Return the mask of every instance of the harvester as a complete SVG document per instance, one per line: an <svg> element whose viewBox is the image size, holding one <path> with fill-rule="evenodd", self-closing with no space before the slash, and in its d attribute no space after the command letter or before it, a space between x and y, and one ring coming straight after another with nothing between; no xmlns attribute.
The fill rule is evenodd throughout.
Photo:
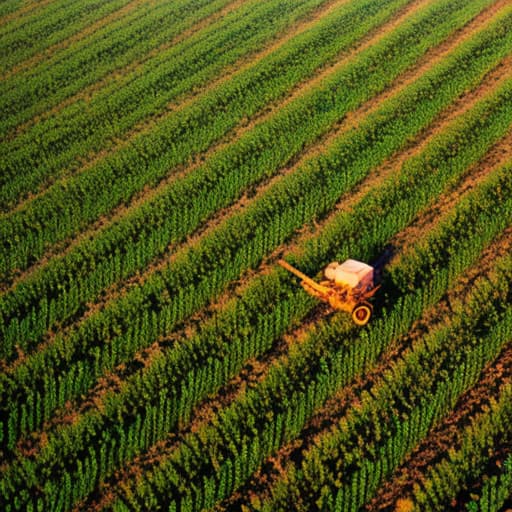
<svg viewBox="0 0 512 512"><path fill-rule="evenodd" d="M380 272L381 262L378 268L356 260L349 259L342 263L334 262L329 264L324 270L324 275L326 279L318 283L282 259L278 261L281 266L301 279L301 285L307 293L327 303L334 309L351 313L352 320L359 326L363 326L367 324L373 312L373 307L368 301L381 286L375 284L376 273Z"/></svg>

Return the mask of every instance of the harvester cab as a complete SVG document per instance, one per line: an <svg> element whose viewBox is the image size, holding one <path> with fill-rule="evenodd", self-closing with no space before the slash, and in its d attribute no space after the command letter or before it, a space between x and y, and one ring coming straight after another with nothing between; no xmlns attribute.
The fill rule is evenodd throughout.
<svg viewBox="0 0 512 512"><path fill-rule="evenodd" d="M334 309L351 313L352 319L357 325L362 326L367 324L373 312L373 307L368 301L381 286L375 284L375 267L353 259L349 259L342 263L334 262L329 264L324 270L325 280L318 283L282 259L278 261L281 266L301 279L301 285L307 293L327 303Z"/></svg>

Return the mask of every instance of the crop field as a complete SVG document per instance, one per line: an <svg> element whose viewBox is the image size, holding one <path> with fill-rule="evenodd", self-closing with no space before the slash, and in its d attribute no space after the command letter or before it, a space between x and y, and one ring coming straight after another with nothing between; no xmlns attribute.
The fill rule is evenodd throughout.
<svg viewBox="0 0 512 512"><path fill-rule="evenodd" d="M159 511L265 512L434 511L499 512L512 506L512 0L0 0L0 511ZM305 292L297 278L277 264L283 259L318 282L329 262L354 259L370 263L387 255L371 319L364 327Z"/></svg>

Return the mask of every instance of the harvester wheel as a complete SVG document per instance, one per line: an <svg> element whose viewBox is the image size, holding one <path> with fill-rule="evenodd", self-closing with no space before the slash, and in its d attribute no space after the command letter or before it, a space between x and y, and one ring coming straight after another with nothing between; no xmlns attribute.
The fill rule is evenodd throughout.
<svg viewBox="0 0 512 512"><path fill-rule="evenodd" d="M355 306L352 312L352 319L356 325L363 326L367 324L371 317L372 313L372 307L369 303L365 302L359 304Z"/></svg>

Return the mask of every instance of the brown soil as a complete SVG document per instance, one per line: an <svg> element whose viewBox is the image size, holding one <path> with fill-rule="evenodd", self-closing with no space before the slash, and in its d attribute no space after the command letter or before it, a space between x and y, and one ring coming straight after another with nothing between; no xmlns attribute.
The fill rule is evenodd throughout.
<svg viewBox="0 0 512 512"><path fill-rule="evenodd" d="M97 92L110 85L133 73L146 62L183 41L198 32L206 28L226 15L243 5L244 0L233 0L218 11L198 21L176 36L170 41L163 43L149 52L125 66L114 70L104 77L67 98L62 101L48 110L19 125L7 136L7 140L11 140L24 132L32 126L44 120L59 114L62 109L81 100L89 102Z"/></svg>
<svg viewBox="0 0 512 512"><path fill-rule="evenodd" d="M118 392L124 378L128 375L125 365L121 365L116 371L101 378L97 385L79 405L78 408L70 403L66 409L56 414L44 427L43 434L35 432L21 441L18 447L21 453L28 455L37 452L41 443L45 442L47 431L61 425L75 422L91 408L103 409L102 398L105 394ZM249 366L253 368L258 367L258 381L265 375L268 367L286 355L289 347L301 342L327 312L318 309L304 323L281 339L271 353L264 356L260 361L256 360L251 361L243 372L231 381L236 384L235 389L239 387L245 388L244 379L253 380L252 374L246 371ZM491 168L500 167L503 157L502 148L508 148L508 137L491 151L480 165L475 165L457 189L441 197L431 210L433 212L442 210L446 212L449 204L454 205L455 199L459 198L491 172ZM462 287L457 287L455 296L460 297L473 283L475 278L479 276L495 258L501 256L512 248L512 228L505 233L504 242L498 246L499 251L486 250L482 263L473 273L468 273L468 278L462 281ZM416 222L416 230L413 226L407 228L395 239L405 241L402 246L411 245L411 240L417 240L438 221L439 217L426 213ZM150 347L140 352L136 357L146 368L151 364L154 356L161 353L161 347L158 341ZM431 324L436 322L435 318L441 315L446 319L449 315L449 309L443 306L438 306L425 316ZM213 409L207 405L216 401L215 397L199 407L195 418L202 418L206 421ZM191 319L191 324L203 321L204 311ZM282 450L285 455L295 449L298 442ZM425 332L426 326L416 328L420 333ZM192 331L189 323L183 330L189 330L188 336ZM282 467L281 461L275 459L277 466ZM220 309L219 303L211 309ZM325 410L332 410L332 406L328 405ZM180 339L185 335L177 333ZM194 425L187 427L194 430ZM205 423L201 420L197 425ZM412 334L409 339L415 339ZM420 224L422 229L417 229Z"/></svg>
<svg viewBox="0 0 512 512"><path fill-rule="evenodd" d="M512 227L505 232L499 243L494 244L484 252L480 263L468 272L459 281L443 302L425 312L423 320L419 322L407 337L408 343L397 348L395 343L395 348L385 356L387 365L401 357L405 350L412 346L413 341L418 338L426 331L447 321L453 300L459 300L464 295L471 292L475 279L479 278L485 273L492 273L492 266L496 259L505 255L512 249ZM257 383L267 374L267 366L287 357L287 351L289 347L303 341L311 332L318 323L322 315L321 309L317 309L307 320L293 331L282 337L271 354L265 355L261 361L252 360L259 366ZM288 446L283 448L282 457L274 456L269 459L269 463L274 465L273 470L277 475L284 475L285 459L296 450L303 446L302 441L295 441ZM330 415L336 408L336 404L340 402L340 397L336 395L323 409L328 418L316 416L312 423L313 432L319 429L327 431L331 424ZM408 242L410 246L413 239L419 240L423 234L438 222L440 218L432 218L430 227L421 217L422 230L403 231L409 233ZM460 197L468 192L468 184L474 182L477 177L469 175L457 190L453 192L449 199ZM197 424L202 426L218 409L213 410L210 408L204 409L202 405L195 416L201 419ZM362 385L365 379L359 378L352 388L356 389L369 389L376 381ZM359 401L359 397L355 395L349 395L350 400L344 399L342 403L348 406L352 406ZM245 384L236 378L232 382L238 387L245 389ZM246 378L251 379L251 373L245 374L245 369L240 376L242 380ZM480 180L488 173L475 172ZM449 198L442 196L438 203L444 204ZM159 443L158 454L162 454L164 445ZM264 473L269 469L266 465L260 473ZM493 167L497 167L499 162L493 161ZM107 496L112 496L112 492L107 492ZM189 427L194 432L194 425ZM240 496L247 495L241 491ZM488 163L493 160L488 158ZM140 460L136 464L140 466ZM259 476L255 480L260 481ZM172 447L176 446L173 441Z"/></svg>
<svg viewBox="0 0 512 512"><path fill-rule="evenodd" d="M373 511L396 511L399 499L408 499L415 484L425 481L428 470L441 460L445 458L450 450L456 450L461 444L464 428L474 422L478 416L487 412L491 402L499 397L500 391L504 385L512 382L512 346L510 342L501 353L499 357L485 368L477 384L461 396L454 408L453 412L428 434L380 489L374 499L367 505L366 510Z"/></svg>
<svg viewBox="0 0 512 512"><path fill-rule="evenodd" d="M13 278L4 280L0 285L0 293L13 288L21 281L38 269L46 265L49 260L59 255L64 255L83 240L89 240L110 224L126 216L129 212L155 197L171 184L202 165L204 160L231 143L233 136L228 133L222 141L203 154L196 155L191 165L181 165L174 169L171 175L164 179L155 187L146 186L134 196L129 205L121 205L115 208L107 215L103 216L93 223L84 231L78 235L53 245L39 261L26 270L18 272ZM201 94L206 94L214 88L251 66L283 45L295 35L306 30L320 19L350 0L331 1L325 6L327 10L314 13L305 21L295 25L281 38L274 43L249 59L247 56L236 66L217 80L209 83ZM134 127L134 132L125 140L118 140L118 145L114 148L106 149L94 155L91 161L84 160L85 164L79 173L84 172L114 151L128 145L137 134L151 130L159 118L145 120L138 133ZM162 115L163 117L182 110L198 100L199 92L194 92L179 103L170 103ZM0 214L0 219L25 208L35 199L45 194L48 188L31 195L19 203L7 214ZM62 178L59 183L65 182L70 176ZM236 4L231 4L233 10ZM237 0L238 4L244 0Z"/></svg>
<svg viewBox="0 0 512 512"><path fill-rule="evenodd" d="M270 367L278 364L287 357L287 345L281 338L273 348L271 353L267 353L257 359L253 358L247 361L243 369L214 395L210 396L194 408L193 419L190 423L179 426L163 440L155 444L148 450L127 463L122 469L117 471L112 477L101 483L88 500L79 504L74 510L83 510L83 509L99 511L108 507L116 497L117 489L121 489L132 481L138 479L146 469L156 465L166 455L175 450L189 433L197 432L211 422L219 412L244 395L246 391L255 387L264 380Z"/></svg>
<svg viewBox="0 0 512 512"><path fill-rule="evenodd" d="M29 14L38 9L42 9L52 2L52 0L48 0L32 1L28 0L25 4L16 10L2 17L2 24L5 24L15 19L20 18Z"/></svg>
<svg viewBox="0 0 512 512"><path fill-rule="evenodd" d="M324 150L328 144L360 122L368 114L378 109L384 100L401 92L406 85L411 83L448 53L471 35L473 31L485 24L502 2L498 2L491 7L483 11L466 26L450 36L443 43L426 54L413 68L403 74L386 90L349 115L335 130L314 143L295 159L294 164L281 171L279 175L267 180L258 188L258 195L262 194L284 175L294 171L306 158L312 158ZM125 216L131 211L161 193L163 189L201 165L200 159L195 164L182 168L153 189L147 187L136 196L129 206L121 206L113 210L109 216L101 218L88 229L77 237L55 245L40 261L14 278L9 289L13 288L35 271L42 267L51 259L59 254L64 255L80 242L92 238L103 229ZM373 44L394 28L401 18L411 14L409 10L405 10L400 17L393 20L373 34L369 34L358 46L359 50L355 48L337 64L324 71L318 76L304 83L293 91L291 97L285 100L286 103L308 93L314 86L319 84L329 74L337 70L359 51ZM215 217L196 232L195 239L205 231L213 228L234 212L245 206L249 199L244 196L235 204L218 212ZM255 124L258 116L249 124L239 129L239 133L226 142L218 143L205 153L207 158L224 148ZM493 73L486 82L501 77L507 60ZM468 99L484 94L489 86L485 85L479 87ZM274 114L276 109L260 114L259 121L264 121ZM171 246L165 254L169 254L175 247ZM164 256L161 260L166 261L169 256ZM453 114L460 115L464 109ZM466 96L457 103L462 103ZM420 7L421 3L412 12Z"/></svg>
<svg viewBox="0 0 512 512"><path fill-rule="evenodd" d="M361 184L341 198L333 213L316 225L317 229L322 229L336 213L342 210L348 210L370 190L383 182L386 178L395 174L405 160L419 153L425 147L432 137L446 128L451 122L473 106L482 96L490 93L506 80L511 72L510 56L502 64L489 73L482 83L474 90L459 98L456 102L446 109L438 119L415 140L413 144L387 161L368 177ZM221 222L244 206L246 198L243 198L232 207L222 210L210 221L184 243L170 246L165 256L147 268L143 274L137 273L134 277L110 287L95 304L91 304L83 317L65 329L61 329L61 333L76 326L79 322L105 307L107 303L120 297L132 287L145 281L149 275L169 264L169 254L172 261L183 251L200 242L203 236L218 226ZM225 303L233 288L247 282L253 277L254 273L247 272L242 279L233 284L229 289L214 302L221 306ZM38 351L43 350L53 342L55 333L51 330L38 347ZM293 250L299 255L302 242L313 235L309 231L301 235L297 243L291 242L295 246ZM280 177L275 177L261 187L255 197L258 197ZM278 248L266 261L267 266L277 257L282 257L282 248ZM25 361L23 356L5 369L9 373ZM502 147L498 145L487 158L493 159L492 155L507 150L506 146ZM265 264L257 272L265 272ZM204 313L204 310L198 313L200 319ZM199 317L195 314L190 321ZM404 245L405 241L396 241Z"/></svg>
<svg viewBox="0 0 512 512"><path fill-rule="evenodd" d="M512 161L512 133L509 134L495 144L483 159L470 167L463 177L460 183L457 183L456 189L444 193L436 203L419 214L415 222L402 231L392 241L393 245L398 248L397 254L400 254L407 250L409 244L408 240L418 238L425 230L425 225L431 225L437 218L438 222L444 214L452 210L457 203L461 200L463 196L467 195L477 186L484 181L487 176L493 171Z"/></svg>
<svg viewBox="0 0 512 512"><path fill-rule="evenodd" d="M508 255L512 247L512 228L508 228L502 237L483 252L481 260L460 278L437 305L423 312L422 318L414 324L410 332L394 341L380 359L377 365L365 374L361 375L326 402L324 406L311 420L303 430L300 437L291 443L280 448L277 453L268 459L244 487L237 491L216 510L238 510L243 503L248 505L255 496L262 501L270 497L271 490L279 479L285 479L289 466L299 467L306 451L313 446L338 423L340 418L347 416L352 409L360 405L362 392L370 390L380 384L383 375L388 370L408 352L414 349L415 341L421 339L426 333L440 328L451 323L452 304L463 301L465 297L471 295L475 280L492 274L496 258ZM398 492L395 497L401 496Z"/></svg>
<svg viewBox="0 0 512 512"><path fill-rule="evenodd" d="M300 97L306 95L330 75L338 70L357 54L377 42L397 26L406 17L428 3L428 0L412 0L412 4L403 8L401 13L391 21L370 31L347 52L342 52L342 59L336 59L336 64L330 63L321 67L313 77L296 85L285 99L268 105L260 112L250 119L243 120L238 127L230 131L219 141L215 143L206 151L195 156L191 166L178 166L178 171L161 181L157 187L147 187L137 194L131 204L146 201L171 183L203 164L204 160L228 146L256 125L274 116L281 108ZM306 31L331 12L350 0L331 1L324 5L325 9L310 16L307 20L295 25L281 38L255 55L248 55L240 62L226 70L220 77L180 100L169 103L162 112L148 118L137 125L126 135L116 139L114 146L91 154L90 158L83 159L83 166L74 175L84 172L112 153L128 145L139 135L151 131L157 123L190 106L203 96L250 68L275 51L298 34ZM10 213L18 211L36 198L44 194L47 187L36 193L30 195L14 207ZM108 215L117 217L117 207ZM66 181L70 176L64 176L59 182Z"/></svg>
<svg viewBox="0 0 512 512"><path fill-rule="evenodd" d="M100 19L92 20L89 25L85 26L78 32L44 49L40 52L17 64L4 73L0 79L5 80L20 72L33 68L42 61L49 58L55 53L60 50L67 48L72 44L89 36L113 21L123 17L138 7L145 1L143 0L127 0L126 4L109 14Z"/></svg>
<svg viewBox="0 0 512 512"><path fill-rule="evenodd" d="M276 114L283 104L270 106L263 112L255 116L252 121L246 121L243 126L226 135L226 138L215 144L203 154L196 157L195 162L187 166L180 166L167 178L154 188L147 186L135 196L129 205L122 205L113 209L107 216L103 216L86 230L77 236L56 244L33 266L14 277L11 282L5 281L0 288L0 292L12 289L31 274L47 264L50 259L59 255L63 256L70 250L83 240L89 240L111 223L115 222L161 193L166 187L202 165L204 160L211 157L228 146L241 135L254 127L257 121L262 122ZM302 32L314 25L318 20L349 0L338 0L338 2L331 3L325 12L318 13L305 22L294 27L293 31L264 51L245 65L238 68L238 73L251 66L258 60L269 54L290 39L297 33ZM337 64L321 72L321 76L302 82L291 92L291 96L284 100L285 104L298 97L306 94L325 77L339 68ZM366 48L388 33L396 24L398 20L393 20L388 28L380 27L371 32L348 53L352 58L359 46ZM30 197L16 206L10 213L18 211L25 207L34 199L44 194L44 191ZM208 86L207 91L231 78L236 72L231 75L225 75L216 82ZM197 100L197 96L193 96L178 106L180 111ZM110 151L105 150L102 155L98 154L94 161L84 167L83 171L107 155ZM340 63L346 64L348 57L342 59ZM422 0L423 4L429 0ZM378 34L372 34L378 30Z"/></svg>

